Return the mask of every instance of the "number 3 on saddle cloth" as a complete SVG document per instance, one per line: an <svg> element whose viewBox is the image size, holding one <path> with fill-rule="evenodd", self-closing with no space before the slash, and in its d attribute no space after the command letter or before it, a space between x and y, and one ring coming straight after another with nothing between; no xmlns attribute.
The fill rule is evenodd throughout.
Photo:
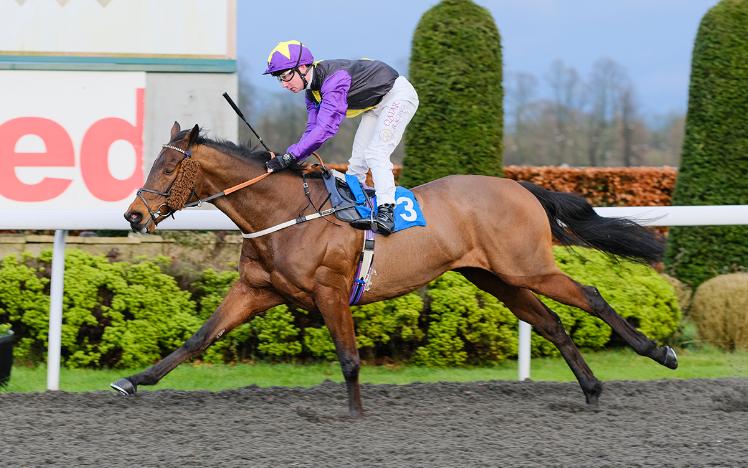
<svg viewBox="0 0 748 468"><path fill-rule="evenodd" d="M330 169L323 174L323 179L330 194L331 204L336 209L335 216L342 221L350 222L362 219L372 219L376 212L372 213L372 206L376 207L376 199L364 192L357 178ZM419 205L413 193L408 189L398 186L395 193L396 204L394 211L395 226L393 232L416 226L426 226L426 222ZM355 277L349 301L352 305L357 303L370 283L372 272L374 245L374 234L372 230L367 230L364 238L363 247Z"/></svg>
<svg viewBox="0 0 748 468"><path fill-rule="evenodd" d="M335 209L335 214L338 219L349 223L363 219L372 219L376 212L372 213L372 206L376 206L376 199L373 195L373 190L367 188L366 195L357 178L343 174L338 171L328 169L323 175L323 179L330 196L330 202ZM416 226L426 226L426 222L419 205L413 193L408 189L398 186L395 193L396 204L394 211L395 226L393 232L395 232Z"/></svg>
<svg viewBox="0 0 748 468"><path fill-rule="evenodd" d="M409 190L403 187L396 187L395 198L396 203L394 211L394 216L395 224L393 232L395 232L416 226L425 226L426 222L414 194ZM362 218L371 218L376 215L376 210L372 215L372 209L367 203L367 199L357 178L346 174L346 180L350 189L354 196L356 201L356 210ZM375 197L370 199L373 206L377 206Z"/></svg>

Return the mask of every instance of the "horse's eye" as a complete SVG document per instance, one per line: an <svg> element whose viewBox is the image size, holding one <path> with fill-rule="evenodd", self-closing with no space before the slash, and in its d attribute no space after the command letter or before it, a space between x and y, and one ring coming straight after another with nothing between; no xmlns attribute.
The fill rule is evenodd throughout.
<svg viewBox="0 0 748 468"><path fill-rule="evenodd" d="M164 165L164 170L162 171L166 174L170 174L174 172L178 166L180 161L180 160L171 159L167 159L167 160Z"/></svg>

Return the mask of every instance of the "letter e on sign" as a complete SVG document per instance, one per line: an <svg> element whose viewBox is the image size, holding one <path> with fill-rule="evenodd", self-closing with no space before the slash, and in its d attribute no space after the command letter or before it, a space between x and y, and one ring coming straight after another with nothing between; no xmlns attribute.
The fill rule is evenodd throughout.
<svg viewBox="0 0 748 468"><path fill-rule="evenodd" d="M9 120L0 126L0 195L14 201L27 202L35 202L49 200L61 195L71 183L69 179L45 177L37 183L29 184L22 181L18 178L15 171L16 167L71 167L75 165L75 156L72 142L66 130L60 125L52 120L39 117L22 117ZM39 153L23 152L16 152L16 145L20 139L28 135L36 135L44 142L46 152Z"/></svg>

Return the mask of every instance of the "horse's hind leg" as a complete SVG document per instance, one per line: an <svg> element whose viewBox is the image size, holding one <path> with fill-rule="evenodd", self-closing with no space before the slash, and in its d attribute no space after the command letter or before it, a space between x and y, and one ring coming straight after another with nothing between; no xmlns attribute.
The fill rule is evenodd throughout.
<svg viewBox="0 0 748 468"><path fill-rule="evenodd" d="M576 377L585 395L587 403L596 404L602 391L602 384L594 375L574 343L563 327L557 315L528 290L508 285L488 271L476 269L460 269L459 272L481 289L493 295L503 302L517 317L533 326L537 332L550 341L558 348L561 354Z"/></svg>
<svg viewBox="0 0 748 468"><path fill-rule="evenodd" d="M524 277L518 280L519 285L527 287L537 293L551 298L565 304L580 308L604 321L630 346L639 354L648 357L661 364L672 369L678 368L677 358L673 349L668 346L659 346L617 314L613 308L605 301L596 287L581 285L562 272L552 274L530 277Z"/></svg>
<svg viewBox="0 0 748 468"><path fill-rule="evenodd" d="M111 384L113 388L126 395L131 395L135 393L138 385L154 385L179 364L203 351L217 339L248 319L253 315L264 311L282 302L280 298L272 292L250 288L240 281L232 286L220 306L192 337L187 340L182 346L143 372L121 379Z"/></svg>

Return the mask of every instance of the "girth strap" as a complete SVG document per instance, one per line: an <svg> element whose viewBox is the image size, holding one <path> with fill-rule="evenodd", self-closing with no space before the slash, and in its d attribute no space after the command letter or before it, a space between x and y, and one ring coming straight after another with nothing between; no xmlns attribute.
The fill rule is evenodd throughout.
<svg viewBox="0 0 748 468"><path fill-rule="evenodd" d="M308 215L302 215L296 218L260 231L249 233L242 233L242 238L250 239L260 237L286 228L294 225L299 224L315 219L330 215L339 210L336 208L329 208L331 209L324 210Z"/></svg>
<svg viewBox="0 0 748 468"><path fill-rule="evenodd" d="M371 230L366 230L364 238L362 252L359 261L359 265L355 274L353 286L349 302L350 305L356 305L364 293L369 287L373 270L373 263L375 242L374 232Z"/></svg>

